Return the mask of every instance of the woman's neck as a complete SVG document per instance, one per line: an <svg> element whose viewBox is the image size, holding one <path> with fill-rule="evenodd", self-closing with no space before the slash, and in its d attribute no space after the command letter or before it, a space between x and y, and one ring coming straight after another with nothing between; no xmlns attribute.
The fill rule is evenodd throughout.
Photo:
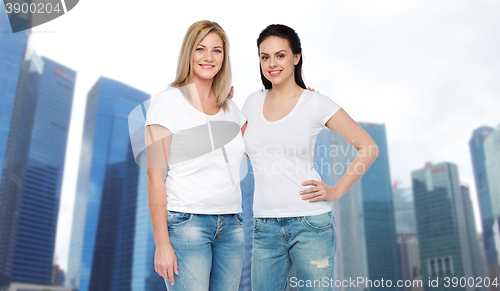
<svg viewBox="0 0 500 291"><path fill-rule="evenodd" d="M194 75L191 79L191 83L195 84L198 95L201 100L207 100L212 96L211 91L212 93L212 88L213 78L211 79L202 79L198 78Z"/></svg>
<svg viewBox="0 0 500 291"><path fill-rule="evenodd" d="M289 79L282 83L277 85L273 85L272 89L270 89L272 97L273 98L277 100L284 101L289 98L293 96L300 95L303 91L304 89L297 85L295 81L295 79L292 75Z"/></svg>

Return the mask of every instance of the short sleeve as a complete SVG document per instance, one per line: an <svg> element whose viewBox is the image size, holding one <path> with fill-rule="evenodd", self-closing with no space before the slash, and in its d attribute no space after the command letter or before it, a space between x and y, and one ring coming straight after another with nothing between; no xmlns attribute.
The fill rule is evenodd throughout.
<svg viewBox="0 0 500 291"><path fill-rule="evenodd" d="M238 123L240 127L240 128L246 123L247 119L246 117L238 107L233 100L228 100L231 106L231 110L233 110L237 113L236 116L237 121L238 119Z"/></svg>
<svg viewBox="0 0 500 291"><path fill-rule="evenodd" d="M167 91L161 91L155 95L152 99L146 115L146 121L145 126L153 124L158 124L164 126L172 132L174 132L176 128L175 124L175 112L173 104L173 96Z"/></svg>
<svg viewBox="0 0 500 291"><path fill-rule="evenodd" d="M341 108L340 105L339 105L328 97L318 93L315 93L314 96L317 122L323 126L325 126L326 122Z"/></svg>
<svg viewBox="0 0 500 291"><path fill-rule="evenodd" d="M245 119L247 119L247 115L246 111L248 107L248 98L247 98L241 110L241 114L245 116Z"/></svg>
<svg viewBox="0 0 500 291"><path fill-rule="evenodd" d="M252 101L251 101L257 94L261 94L262 93L262 89L251 94L247 97L241 110L242 113L246 118L248 121L249 114L251 110L250 109L250 105Z"/></svg>

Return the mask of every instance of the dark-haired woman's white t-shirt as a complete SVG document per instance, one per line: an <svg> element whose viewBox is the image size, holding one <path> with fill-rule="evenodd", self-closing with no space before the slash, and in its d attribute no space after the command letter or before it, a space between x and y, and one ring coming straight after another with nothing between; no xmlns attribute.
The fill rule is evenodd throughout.
<svg viewBox="0 0 500 291"><path fill-rule="evenodd" d="M324 201L310 202L303 199L299 192L309 187L300 185L305 181L312 180L321 181L321 177L314 168L313 161L313 152L317 135L324 128L326 123L341 107L329 98L317 92L304 90L292 111L281 119L273 122L266 120L263 114L263 106L268 90L259 90L248 97L242 109L242 113L246 116L248 122L244 137L246 151L250 158L252 164L255 180L254 203L254 217L290 217L316 215L331 211L330 202Z"/></svg>
<svg viewBox="0 0 500 291"><path fill-rule="evenodd" d="M241 213L240 166L241 162L247 160L244 156L244 143L240 128L245 124L246 119L237 106L232 100L227 100L229 107L227 111L221 109L216 115L208 115L194 108L184 96L179 89L170 87L158 93L153 97L147 113L145 125L158 124L167 128L173 133L168 163L169 171L166 180L167 209L182 212L205 214ZM216 129L216 123L223 121L226 126L231 124L232 139L225 142L223 146L217 146L217 136L213 134ZM207 152L195 153L202 146L202 142L207 142L211 143L211 147ZM193 138L186 138L185 132L193 132L202 136ZM197 131L192 129L208 126L210 131Z"/></svg>

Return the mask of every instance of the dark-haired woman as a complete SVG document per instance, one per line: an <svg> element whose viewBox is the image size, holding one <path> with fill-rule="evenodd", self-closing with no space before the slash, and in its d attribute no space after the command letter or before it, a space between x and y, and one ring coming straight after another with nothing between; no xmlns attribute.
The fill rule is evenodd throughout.
<svg viewBox="0 0 500 291"><path fill-rule="evenodd" d="M251 161L255 177L254 208L254 233L252 267L252 289L260 291L271 291L286 290L288 274L293 264L296 276L289 281L300 290L333 290L333 267L336 248L336 231L330 203L339 199L359 180L379 154L377 145L368 133L359 125L335 102L318 92L308 91L302 79L302 59L300 39L294 30L284 25L270 25L263 30L259 36L257 43L260 58L261 76L265 88L250 95L245 102L242 111L247 118L247 127L244 136L246 151ZM325 126L339 134L353 145L359 152L344 176L332 188L325 184L313 166L313 152L316 136Z"/></svg>

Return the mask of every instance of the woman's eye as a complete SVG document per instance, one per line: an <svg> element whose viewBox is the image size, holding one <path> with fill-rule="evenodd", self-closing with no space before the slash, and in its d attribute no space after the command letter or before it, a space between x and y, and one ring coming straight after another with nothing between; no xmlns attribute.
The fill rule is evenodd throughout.
<svg viewBox="0 0 500 291"><path fill-rule="evenodd" d="M278 58L283 58L284 56L285 55L282 54L278 55Z"/></svg>
<svg viewBox="0 0 500 291"><path fill-rule="evenodd" d="M217 50L214 51L217 53L222 53L222 51L217 49Z"/></svg>
<svg viewBox="0 0 500 291"><path fill-rule="evenodd" d="M265 60L269 57L265 56L264 56L260 59Z"/></svg>
<svg viewBox="0 0 500 291"><path fill-rule="evenodd" d="M203 48L198 48L195 50L199 51L203 51Z"/></svg>

